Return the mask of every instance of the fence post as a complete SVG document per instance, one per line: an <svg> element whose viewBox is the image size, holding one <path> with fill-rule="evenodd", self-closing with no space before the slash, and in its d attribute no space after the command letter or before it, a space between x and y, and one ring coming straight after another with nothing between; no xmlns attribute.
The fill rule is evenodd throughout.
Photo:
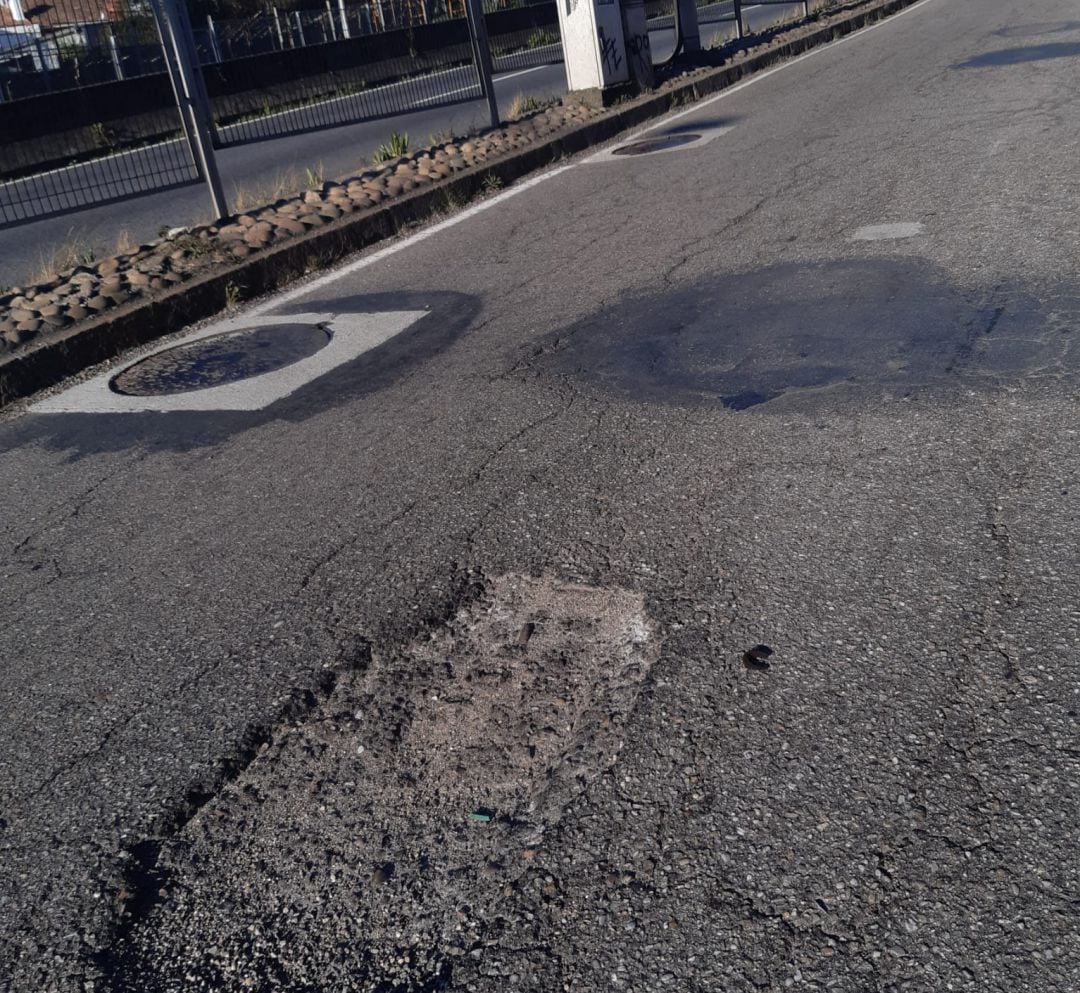
<svg viewBox="0 0 1080 993"><path fill-rule="evenodd" d="M212 50L214 57L214 61L220 63L222 60L222 55L216 28L211 15L207 14L207 21L208 33Z"/></svg>
<svg viewBox="0 0 1080 993"><path fill-rule="evenodd" d="M492 63L489 42L484 15L482 0L465 0L469 30L483 96L487 98L490 119L492 128L497 128L500 123L499 111L492 81Z"/></svg>
<svg viewBox="0 0 1080 993"><path fill-rule="evenodd" d="M744 37L742 11L742 4L741 0L734 0L734 14L736 26L736 36L739 41Z"/></svg>
<svg viewBox="0 0 1080 993"><path fill-rule="evenodd" d="M115 76L118 81L123 81L124 77L122 62L114 33L111 25L105 29L108 31L108 45L111 59L114 69Z"/></svg>
<svg viewBox="0 0 1080 993"><path fill-rule="evenodd" d="M349 39L351 35L347 19L346 10L344 0L338 0L337 4L339 13L342 35L343 39Z"/></svg>
<svg viewBox="0 0 1080 993"><path fill-rule="evenodd" d="M293 12L297 31L300 41L300 47L306 47L306 39L304 33L302 21L300 12L298 10Z"/></svg>
<svg viewBox="0 0 1080 993"><path fill-rule="evenodd" d="M802 6L803 8L803 17L806 18L809 16L809 7L808 0L803 0Z"/></svg>
<svg viewBox="0 0 1080 993"><path fill-rule="evenodd" d="M183 4L186 0L155 0L151 5L161 38L167 67L190 151L201 176L207 185L215 221L227 217L230 213L223 190L213 150L213 123L191 32Z"/></svg>

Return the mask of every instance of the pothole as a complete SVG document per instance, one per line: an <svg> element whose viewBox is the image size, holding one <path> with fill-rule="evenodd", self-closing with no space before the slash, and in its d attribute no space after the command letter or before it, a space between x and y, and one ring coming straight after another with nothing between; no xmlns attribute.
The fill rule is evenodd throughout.
<svg viewBox="0 0 1080 993"><path fill-rule="evenodd" d="M635 155L641 155L670 150L700 141L704 137L700 134L688 133L672 134L635 142L612 150L611 154L620 156Z"/></svg>
<svg viewBox="0 0 1080 993"><path fill-rule="evenodd" d="M339 989L343 974L356 991L449 989L451 976L494 936L521 887L548 887L541 853L548 831L565 818L574 800L612 767L629 733L641 689L660 652L660 639L639 592L509 574L474 589L453 615L404 644L375 651L365 671L344 674L326 701L302 722L279 727L261 756L163 845L155 884L162 897L100 960L112 993L204 993L224 989Z"/></svg>
<svg viewBox="0 0 1080 993"><path fill-rule="evenodd" d="M136 397L168 396L211 388L247 379L280 369L312 356L330 343L332 334L320 325L294 323L244 328L185 343L150 356L124 370L111 381L110 386L114 393Z"/></svg>

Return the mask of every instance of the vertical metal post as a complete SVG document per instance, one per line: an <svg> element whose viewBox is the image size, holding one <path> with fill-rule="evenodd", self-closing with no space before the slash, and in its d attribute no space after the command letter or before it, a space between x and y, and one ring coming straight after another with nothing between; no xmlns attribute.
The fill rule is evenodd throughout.
<svg viewBox="0 0 1080 993"><path fill-rule="evenodd" d="M803 17L806 18L809 16L809 9L808 0L803 0L802 7L803 5Z"/></svg>
<svg viewBox="0 0 1080 993"><path fill-rule="evenodd" d="M500 125L500 117L492 79L492 62L489 42L483 10L482 0L465 0L468 25L482 91L487 100L491 125L495 129Z"/></svg>
<svg viewBox="0 0 1080 993"><path fill-rule="evenodd" d="M736 36L739 41L744 37L742 11L742 4L741 0L734 0L734 14L736 26Z"/></svg>
<svg viewBox="0 0 1080 993"><path fill-rule="evenodd" d="M306 47L306 39L304 33L300 11L293 11L297 33L299 37L301 47Z"/></svg>
<svg viewBox="0 0 1080 993"><path fill-rule="evenodd" d="M124 78L122 62L113 29L110 25L106 30L108 31L108 44L111 60L113 65L116 79L121 82Z"/></svg>
<svg viewBox="0 0 1080 993"><path fill-rule="evenodd" d="M701 51L700 31L697 5L696 0L676 0L679 29L682 39L682 53L696 53Z"/></svg>
<svg viewBox="0 0 1080 993"><path fill-rule="evenodd" d="M186 16L185 0L156 0L151 5L161 38L167 67L191 154L201 176L207 184L214 220L220 220L230 214L213 150L213 122L189 23Z"/></svg>
<svg viewBox="0 0 1080 993"><path fill-rule="evenodd" d="M279 50L284 50L285 48L284 37L277 8L274 5L271 9Z"/></svg>
<svg viewBox="0 0 1080 993"><path fill-rule="evenodd" d="M335 19L332 10L330 0L326 0L325 7L330 36L332 40L337 40L337 35Z"/></svg>
<svg viewBox="0 0 1080 993"><path fill-rule="evenodd" d="M223 60L216 27L212 19L211 15L207 14L207 21L208 33L212 50L214 57L214 61L219 63Z"/></svg>
<svg viewBox="0 0 1080 993"><path fill-rule="evenodd" d="M337 4L339 13L342 36L345 39L349 39L351 35L347 19L344 0L338 0Z"/></svg>

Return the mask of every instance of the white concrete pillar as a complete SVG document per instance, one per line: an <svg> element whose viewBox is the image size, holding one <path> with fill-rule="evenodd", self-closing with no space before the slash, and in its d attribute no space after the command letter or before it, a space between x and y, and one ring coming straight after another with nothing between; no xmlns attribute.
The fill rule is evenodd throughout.
<svg viewBox="0 0 1080 993"><path fill-rule="evenodd" d="M616 0L556 0L563 46L568 88L571 92L602 91L630 80L620 6Z"/></svg>

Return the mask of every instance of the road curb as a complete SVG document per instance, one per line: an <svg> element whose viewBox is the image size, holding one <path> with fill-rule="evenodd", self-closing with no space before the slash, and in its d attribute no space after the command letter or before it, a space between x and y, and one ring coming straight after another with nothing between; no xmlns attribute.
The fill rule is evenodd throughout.
<svg viewBox="0 0 1080 993"><path fill-rule="evenodd" d="M423 221L444 210L448 198L471 199L496 180L505 185L671 111L732 86L745 77L834 40L913 5L919 0L870 0L830 18L819 26L798 26L799 36L766 44L762 49L737 53L732 62L665 85L663 89L615 107L600 116L434 184L403 195L363 213L345 217L235 263L199 275L156 296L124 304L99 317L52 334L0 360L0 408L133 348L225 311L238 292L245 300L279 289L319 268L394 236L412 223Z"/></svg>

